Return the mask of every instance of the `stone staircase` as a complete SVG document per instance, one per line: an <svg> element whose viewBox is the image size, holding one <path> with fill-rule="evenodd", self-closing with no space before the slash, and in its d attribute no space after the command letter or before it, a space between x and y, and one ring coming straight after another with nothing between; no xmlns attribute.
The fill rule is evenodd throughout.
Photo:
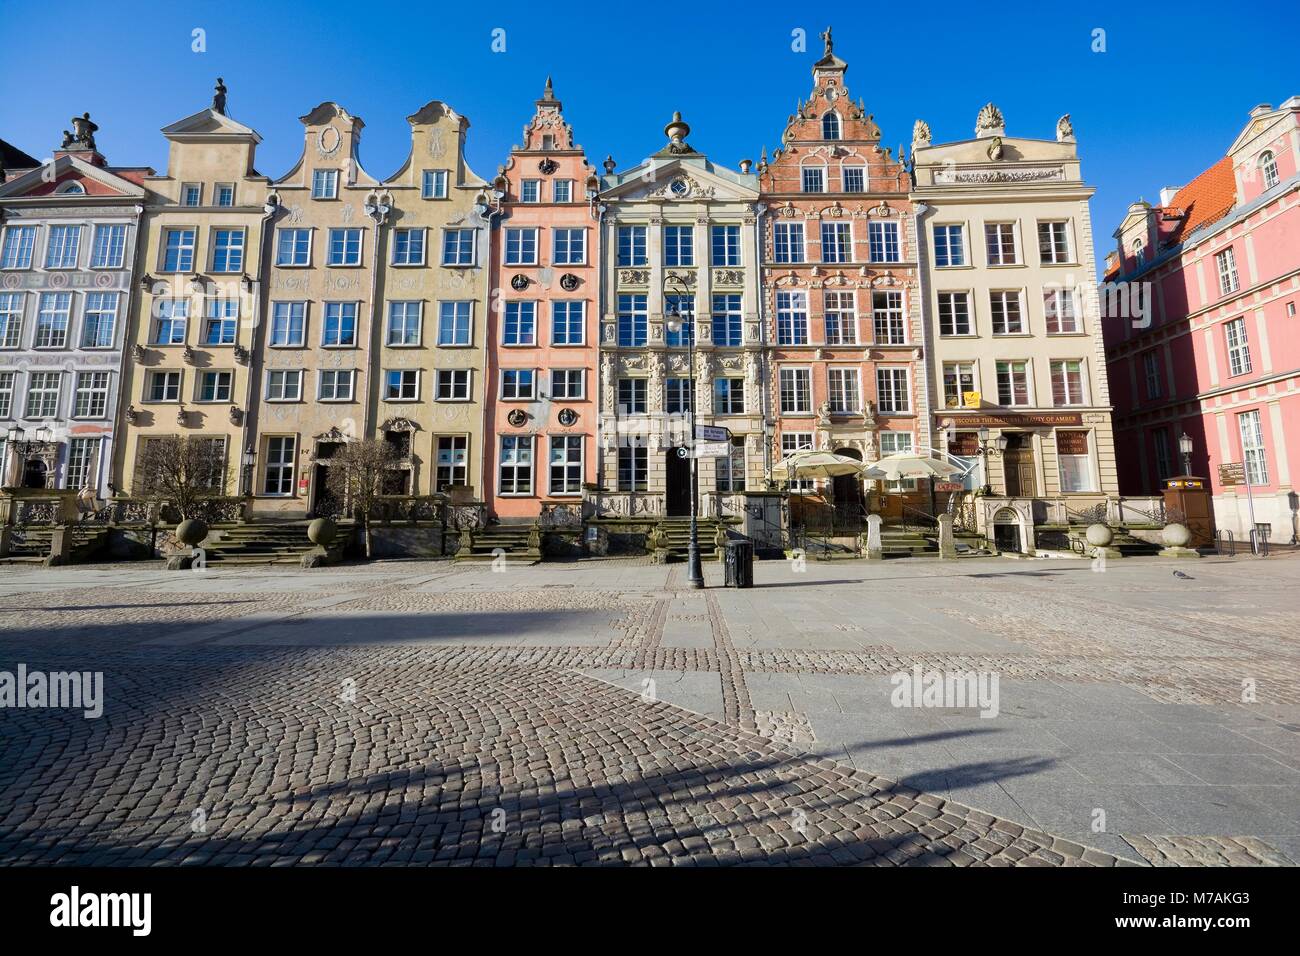
<svg viewBox="0 0 1300 956"><path fill-rule="evenodd" d="M656 527L661 539L661 546L654 551L656 555L668 562L686 561L688 557L690 536L690 517L670 517L661 519ZM716 560L715 538L719 529L728 527L730 523L713 519L698 518L697 523L697 532L701 561Z"/></svg>
<svg viewBox="0 0 1300 956"><path fill-rule="evenodd" d="M897 527L886 526L881 529L882 556L887 559L892 558L910 557L932 553L937 554L939 550L936 537L926 535L920 532Z"/></svg>
<svg viewBox="0 0 1300 956"><path fill-rule="evenodd" d="M453 559L457 562L490 562L502 556L508 564L535 564L541 560L540 550L530 545L529 539L536 527L530 524L498 524L473 532L470 548L458 551Z"/></svg>
<svg viewBox="0 0 1300 956"><path fill-rule="evenodd" d="M15 532L11 540L9 558L27 561L44 558L49 555L54 530L53 526L27 526ZM71 525L72 537L70 563L85 561L93 557L106 540L109 530L100 525Z"/></svg>
<svg viewBox="0 0 1300 956"><path fill-rule="evenodd" d="M315 549L307 534L308 521L295 522L255 523L232 525L217 525L212 528L207 542L203 545L207 564L214 567L228 567L258 565L299 566L303 555ZM337 536L330 546L331 557L341 560L345 536L350 532L350 525L341 524Z"/></svg>

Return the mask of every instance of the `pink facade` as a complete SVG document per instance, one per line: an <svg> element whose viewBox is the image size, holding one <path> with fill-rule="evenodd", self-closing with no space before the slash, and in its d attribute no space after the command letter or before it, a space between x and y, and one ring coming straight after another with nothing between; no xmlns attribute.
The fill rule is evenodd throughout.
<svg viewBox="0 0 1300 956"><path fill-rule="evenodd" d="M1254 525L1274 543L1294 542L1297 530L1295 478L1300 472L1300 176L1300 97L1291 97L1277 109L1259 105L1225 156L1186 186L1162 190L1160 206L1136 202L1115 234L1119 246L1109 259L1102 295L1121 493L1140 494L1158 491L1163 479L1185 471L1178 443L1184 433L1192 440L1190 471L1211 480L1217 524L1241 541L1250 536L1250 508L1245 487L1221 482L1219 465L1244 462L1251 477Z"/></svg>
<svg viewBox="0 0 1300 956"><path fill-rule="evenodd" d="M582 484L594 481L595 466L599 235L588 194L594 172L564 119L548 79L543 98L537 101L534 117L525 128L523 145L515 147L492 186L500 201L491 243L492 299L488 306L485 445L487 484L484 497L492 515L504 521L534 519L548 506L581 506Z"/></svg>

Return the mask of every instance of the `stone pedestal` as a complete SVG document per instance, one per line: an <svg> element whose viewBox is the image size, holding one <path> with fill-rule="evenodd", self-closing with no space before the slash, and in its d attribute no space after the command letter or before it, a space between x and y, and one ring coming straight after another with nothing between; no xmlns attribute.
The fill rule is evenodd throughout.
<svg viewBox="0 0 1300 956"><path fill-rule="evenodd" d="M883 549L881 535L881 526L882 520L879 514L870 514L867 519L867 540L865 556L869 559L876 560L883 558Z"/></svg>
<svg viewBox="0 0 1300 956"><path fill-rule="evenodd" d="M1085 534L1085 539L1092 548L1093 557L1103 557L1107 560L1124 558L1122 552L1111 546L1114 539L1114 533L1106 524L1096 523L1088 527Z"/></svg>
<svg viewBox="0 0 1300 956"><path fill-rule="evenodd" d="M12 545L12 528L6 525L0 525L0 558L9 556Z"/></svg>
<svg viewBox="0 0 1300 956"><path fill-rule="evenodd" d="M72 540L72 528L60 524L53 529L51 539L50 552L44 561L45 566L56 566L68 563L70 559Z"/></svg>
<svg viewBox="0 0 1300 956"><path fill-rule="evenodd" d="M1186 546L1191 542L1192 534L1188 527L1179 523L1170 523L1163 529L1162 538L1166 547L1158 553L1161 557L1179 559L1197 559L1202 556L1193 549Z"/></svg>
<svg viewBox="0 0 1300 956"><path fill-rule="evenodd" d="M939 533L938 538L940 557L946 559L955 559L958 555L953 529L954 520L952 515L944 513L938 516Z"/></svg>

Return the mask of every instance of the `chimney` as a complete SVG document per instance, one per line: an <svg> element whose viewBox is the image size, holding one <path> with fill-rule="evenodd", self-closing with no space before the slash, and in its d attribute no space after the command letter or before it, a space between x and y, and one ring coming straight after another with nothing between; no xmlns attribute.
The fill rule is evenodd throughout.
<svg viewBox="0 0 1300 956"><path fill-rule="evenodd" d="M1171 205L1173 200L1177 193L1182 187L1178 186L1166 186L1161 188L1160 193L1160 206L1167 206Z"/></svg>

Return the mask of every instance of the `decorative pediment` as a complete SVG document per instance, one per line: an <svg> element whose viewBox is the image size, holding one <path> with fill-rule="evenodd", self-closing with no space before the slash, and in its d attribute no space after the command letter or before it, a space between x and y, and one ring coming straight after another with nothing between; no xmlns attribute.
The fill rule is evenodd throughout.
<svg viewBox="0 0 1300 956"><path fill-rule="evenodd" d="M403 431L412 432L418 431L419 427L416 423L405 417L401 416L393 416L381 423L379 427L379 431L384 432L399 432Z"/></svg>
<svg viewBox="0 0 1300 956"><path fill-rule="evenodd" d="M0 198L35 197L46 197L76 201L101 201L107 198L142 199L146 193L142 187L102 167L96 166L72 155L63 155L53 162L29 171L0 186ZM81 191L69 191L69 183L76 183Z"/></svg>
<svg viewBox="0 0 1300 956"><path fill-rule="evenodd" d="M250 138L255 142L260 142L261 138L254 130L209 107L162 128L163 135L173 139L219 137Z"/></svg>

